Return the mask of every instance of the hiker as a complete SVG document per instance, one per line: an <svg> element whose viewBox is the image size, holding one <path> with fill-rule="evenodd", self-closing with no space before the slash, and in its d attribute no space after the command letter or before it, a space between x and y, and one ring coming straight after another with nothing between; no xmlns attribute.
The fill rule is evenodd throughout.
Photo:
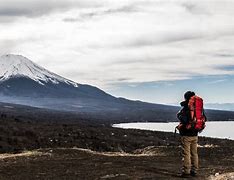
<svg viewBox="0 0 234 180"><path fill-rule="evenodd" d="M181 176L183 177L196 176L198 168L198 155L197 150L198 136L198 132L203 130L205 126L206 116L205 118L203 107L203 99L195 95L195 93L191 91L187 91L184 95L184 100L180 104L182 108L177 115L178 119L180 120L180 124L177 127L181 136L182 156L182 169Z"/></svg>

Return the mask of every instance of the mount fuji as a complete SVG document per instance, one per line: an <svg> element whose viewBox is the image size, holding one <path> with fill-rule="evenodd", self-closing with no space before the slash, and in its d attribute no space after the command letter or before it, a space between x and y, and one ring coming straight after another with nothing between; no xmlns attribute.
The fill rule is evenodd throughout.
<svg viewBox="0 0 234 180"><path fill-rule="evenodd" d="M69 80L49 71L38 65L33 62L25 57L20 55L14 55L8 54L0 57L0 95L3 96L19 97L42 98L50 97L51 98L72 98L82 96L82 97L93 98L112 99L114 98L103 91L95 87L87 85L82 85Z"/></svg>
<svg viewBox="0 0 234 180"><path fill-rule="evenodd" d="M55 84L59 84L60 81L69 85L74 85L75 87L79 86L75 83L62 77L51 72L41 67L34 63L30 60L23 56L19 55L13 55L9 54L7 55L1 56L0 61L0 81L5 81L13 77L26 77L31 79L37 82L42 85L44 85L49 82L51 82Z"/></svg>
<svg viewBox="0 0 234 180"><path fill-rule="evenodd" d="M23 56L19 55L8 54L0 57L0 101L5 102L19 104L52 109L70 111L88 112L92 112L105 109L111 109L116 106L116 103L119 104L121 100L112 96L108 94L96 87L88 85L82 84L77 83L62 77L52 72L51 72L40 66Z"/></svg>
<svg viewBox="0 0 234 180"><path fill-rule="evenodd" d="M136 111L146 109L167 107L168 106L146 103L138 101L132 101L122 98L117 98L96 87L90 85L80 84L67 79L45 69L23 56L19 55L8 54L0 57L0 102L4 102L25 105L36 107L59 110L62 111L69 111L93 114L98 117L107 116L109 117L117 115L126 118L128 118L129 113L135 116L137 115ZM141 116L142 119L145 116Z"/></svg>
<svg viewBox="0 0 234 180"><path fill-rule="evenodd" d="M137 121L171 121L176 120L175 115L179 108L179 107L147 103L139 101L133 101L123 98L118 98L111 95L96 87L89 85L77 83L51 72L40 66L23 56L19 55L8 54L0 57L0 102L7 103L25 105L35 107L57 110L62 111L66 111L84 114L90 117L99 119L117 120L122 122ZM231 113L220 113L216 111L210 111L210 115L213 119L220 118L227 120L234 117L234 113L230 114Z"/></svg>

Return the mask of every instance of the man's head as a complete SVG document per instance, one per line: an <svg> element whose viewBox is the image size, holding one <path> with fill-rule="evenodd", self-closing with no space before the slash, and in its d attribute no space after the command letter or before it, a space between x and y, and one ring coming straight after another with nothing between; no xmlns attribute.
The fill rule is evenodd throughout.
<svg viewBox="0 0 234 180"><path fill-rule="evenodd" d="M193 95L194 97L195 93L191 91L187 91L184 95L184 98L187 102Z"/></svg>

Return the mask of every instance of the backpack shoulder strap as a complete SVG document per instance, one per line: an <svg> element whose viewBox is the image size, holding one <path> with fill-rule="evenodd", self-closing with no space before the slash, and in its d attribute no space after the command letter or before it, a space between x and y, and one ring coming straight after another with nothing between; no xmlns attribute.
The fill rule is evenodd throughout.
<svg viewBox="0 0 234 180"><path fill-rule="evenodd" d="M202 112L205 119L206 122L207 120L207 116L206 116L204 108L203 107L203 111Z"/></svg>
<svg viewBox="0 0 234 180"><path fill-rule="evenodd" d="M191 121L194 120L195 116L195 109L196 107L195 106L196 96L192 96L189 101L188 105L190 112Z"/></svg>

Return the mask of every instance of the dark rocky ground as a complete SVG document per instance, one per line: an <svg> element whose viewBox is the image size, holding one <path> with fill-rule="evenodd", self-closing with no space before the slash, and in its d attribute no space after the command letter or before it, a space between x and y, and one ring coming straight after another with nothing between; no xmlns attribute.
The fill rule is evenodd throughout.
<svg viewBox="0 0 234 180"><path fill-rule="evenodd" d="M87 120L76 117L76 119L61 115L40 113L37 111L23 114L5 113L0 116L0 180L11 179L54 179L58 180L63 179L119 179L179 179L178 174L180 167L180 157L179 136L174 137L173 133L158 132L138 130L130 130L113 128L107 123L101 123L94 120ZM193 179L204 179L215 173L219 173L234 172L234 141L200 137L199 142L200 169L198 177ZM60 120L64 118L64 121Z"/></svg>
<svg viewBox="0 0 234 180"><path fill-rule="evenodd" d="M179 152L179 147L156 147L151 149L152 155L146 154L143 156L135 156L127 154L115 154L109 155L98 153L84 151L77 149L71 149L67 148L63 149L44 149L38 151L43 153L42 154L26 156L7 158L0 160L0 179L75 179L143 179L182 179L177 175L180 161L178 150ZM233 164L234 164L233 157L233 148L228 148L224 153L222 148L200 148L201 165L198 177L190 179L205 179L211 174L229 172L234 171Z"/></svg>

